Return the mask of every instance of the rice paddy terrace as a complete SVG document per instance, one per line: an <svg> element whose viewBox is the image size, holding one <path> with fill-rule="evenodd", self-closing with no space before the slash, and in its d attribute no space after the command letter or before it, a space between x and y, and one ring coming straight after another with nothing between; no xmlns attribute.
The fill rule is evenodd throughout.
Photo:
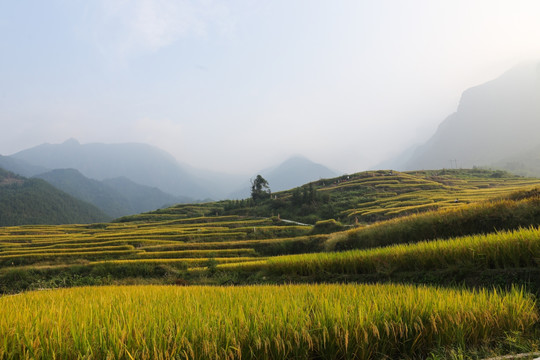
<svg viewBox="0 0 540 360"><path fill-rule="evenodd" d="M47 278L53 282L56 275L61 275L63 282L84 278L101 283L109 280L134 277L145 278L179 277L179 272L188 268L216 264L259 260L269 255L293 252L295 244L312 241L309 235L312 226L276 226L271 219L257 219L235 216L219 216L136 223L120 223L85 225L7 227L0 228L0 289L7 291L10 287L16 290L32 287L55 286L36 282L36 278Z"/></svg>
<svg viewBox="0 0 540 360"><path fill-rule="evenodd" d="M315 221L333 218L346 224L369 223L431 210L454 208L467 204L503 196L510 192L540 185L540 179L517 177L504 172L477 169L467 170L450 170L403 172L381 170L363 172L331 179L322 179L291 190L273 193L271 199L255 204L249 200L223 201L195 206L183 205L150 213L126 217L120 221L130 221L174 218L180 216L194 216L222 214L236 214L268 217L272 215L314 225Z"/></svg>
<svg viewBox="0 0 540 360"><path fill-rule="evenodd" d="M138 285L29 292L21 295L0 297L0 307L12 315L0 318L0 358L149 358L222 359L325 358L362 359L408 357L417 358L441 358L538 350L539 309L532 295L540 292L540 180L515 177L499 172L457 170L453 171L402 173L386 171L367 172L311 183L300 188L273 194L272 198L256 204L248 200L182 205L92 225L0 227L0 289L2 293L93 285ZM320 220L336 218L348 226L329 220L306 226L281 220ZM347 285L313 285L320 282L351 283ZM209 285L247 285L234 287L202 286ZM23 314L39 314L33 320ZM183 287L161 285L193 285Z"/></svg>
<svg viewBox="0 0 540 360"><path fill-rule="evenodd" d="M347 207L339 212L338 217L350 222L356 218L361 222L371 223L377 221L430 210L453 208L475 202L494 198L525 187L538 185L538 179L522 178L496 172L481 170L442 170L434 171L397 172L393 171L373 171L344 176L330 182L322 180L314 184L322 194L327 193L339 204L343 204L338 208Z"/></svg>

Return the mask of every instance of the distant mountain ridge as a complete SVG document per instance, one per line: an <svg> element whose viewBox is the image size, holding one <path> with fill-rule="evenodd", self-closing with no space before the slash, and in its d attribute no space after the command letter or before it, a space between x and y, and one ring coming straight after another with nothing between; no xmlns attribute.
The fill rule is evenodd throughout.
<svg viewBox="0 0 540 360"><path fill-rule="evenodd" d="M302 156L295 156L288 159L279 165L261 172L269 178L267 180L272 181L272 185L275 191L287 190L307 183L313 181L328 178L332 178L338 176L339 174L325 166L314 162Z"/></svg>
<svg viewBox="0 0 540 360"><path fill-rule="evenodd" d="M194 168L177 162L173 156L158 148L145 144L132 143L120 144L105 144L101 143L81 144L76 139L70 139L60 144L44 144L21 151L8 157L0 157L0 161L9 165L14 172L21 171L27 176L35 176L55 170L66 169L75 169L89 180L79 178L81 189L67 184L74 181L73 173L64 173L70 180L57 178L61 173L49 174L47 180L59 188L101 207L110 214L119 214L119 208L126 209L125 201L99 199L96 190L88 194L82 194L83 188L99 186L90 180L99 181L123 194L134 209L149 211L148 205L140 207L132 202L141 203L143 194L163 200L169 205L172 201L183 202L207 201L232 197L237 198L250 197L250 181L245 176L226 174ZM337 176L335 172L324 166L313 162L301 156L295 156L274 167L258 172L264 175L270 183L273 191L285 190L317 179ZM146 190L126 192L124 190L134 188L134 184L115 186L119 178L123 178L139 185L146 186ZM162 193L171 194L173 198L167 198L148 188L159 189ZM110 205L103 205L108 201ZM157 205L154 201L151 206Z"/></svg>
<svg viewBox="0 0 540 360"><path fill-rule="evenodd" d="M0 226L6 226L36 224L55 224L88 223L107 221L111 218L92 205L75 198L57 189L41 179L28 179L0 168Z"/></svg>
<svg viewBox="0 0 540 360"><path fill-rule="evenodd" d="M509 169L503 160L511 158L514 164L520 162L519 154L540 150L540 87L540 63L536 62L514 67L494 80L469 89L463 93L457 111L442 122L434 135L424 144L420 146L405 160L401 158L402 164L396 168L403 170L432 169L455 167L491 166ZM540 166L531 174L540 175Z"/></svg>
<svg viewBox="0 0 540 360"><path fill-rule="evenodd" d="M493 164L493 167L505 169L515 174L523 176L529 176L536 177L540 176L540 145L530 150L513 155Z"/></svg>
<svg viewBox="0 0 540 360"><path fill-rule="evenodd" d="M207 191L198 185L198 180L179 165L171 155L160 149L146 144L133 143L117 144L105 144L101 143L81 144L72 138L61 144L44 144L21 151L11 156L12 158L25 161L26 163L51 169L65 169L70 168L75 169L91 179L101 180L120 177L125 177L139 184L158 188L175 196L187 196L195 199L207 196Z"/></svg>
<svg viewBox="0 0 540 360"><path fill-rule="evenodd" d="M31 177L35 175L49 171L50 169L42 166L38 166L29 164L23 160L17 159L10 156L4 156L0 155L0 168L12 172L21 176L27 177Z"/></svg>
<svg viewBox="0 0 540 360"><path fill-rule="evenodd" d="M133 213L140 213L150 211L147 209L157 209L179 203L193 202L193 199L187 197L175 196L168 194L155 187L151 187L138 184L125 177L118 177L116 178L103 180L102 183L109 187L128 200L132 209Z"/></svg>
<svg viewBox="0 0 540 360"><path fill-rule="evenodd" d="M105 213L114 218L158 209L165 206L181 202L185 202L189 199L175 197L169 194L164 193L159 189L137 184L124 177L100 181L88 178L82 175L78 170L72 169L58 169L34 176L42 179L59 189L77 198L92 204L97 207Z"/></svg>

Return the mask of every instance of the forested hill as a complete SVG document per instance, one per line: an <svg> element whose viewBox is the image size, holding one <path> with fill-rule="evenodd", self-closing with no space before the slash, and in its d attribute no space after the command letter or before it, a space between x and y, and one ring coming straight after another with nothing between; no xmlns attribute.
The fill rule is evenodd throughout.
<svg viewBox="0 0 540 360"><path fill-rule="evenodd" d="M87 223L106 221L110 218L92 205L79 200L57 189L40 179L28 179L0 169L0 226L35 224L54 224Z"/></svg>

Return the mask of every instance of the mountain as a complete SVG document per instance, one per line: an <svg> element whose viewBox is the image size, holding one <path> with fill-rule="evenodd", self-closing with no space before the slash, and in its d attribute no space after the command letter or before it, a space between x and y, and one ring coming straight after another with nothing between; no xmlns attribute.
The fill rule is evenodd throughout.
<svg viewBox="0 0 540 360"><path fill-rule="evenodd" d="M26 177L31 177L38 174L43 173L49 170L45 167L41 166L32 165L22 160L7 156L0 155L0 168L14 173Z"/></svg>
<svg viewBox="0 0 540 360"><path fill-rule="evenodd" d="M81 144L76 139L70 139L60 144L44 144L24 150L5 158L25 170L25 174L34 175L44 173L53 169L75 169L85 177L99 181L113 188L131 203L133 209L149 210L149 206L156 207L179 202L194 202L203 200L250 197L250 182L243 176L203 170L179 163L170 154L156 147L140 143L108 144L99 143ZM285 190L317 179L337 176L335 172L322 165L313 162L303 157L297 156L291 158L279 165L259 172L269 181L273 191ZM107 191L98 196L94 187L99 185L84 180L83 188L87 187L90 193L83 195L83 190L66 183L74 181L74 174L63 173L70 179L46 179L63 190L101 207L109 213L119 214L117 207L125 208L120 201L110 199L108 205L104 205L105 199L99 200ZM137 188L136 184L154 188L154 190ZM142 199L143 193L151 199ZM55 173L53 177L57 177L61 173ZM38 173L38 169L47 169ZM115 185L123 181L125 184ZM132 183L126 184L128 180Z"/></svg>
<svg viewBox="0 0 540 360"><path fill-rule="evenodd" d="M127 199L110 187L97 180L87 178L78 171L74 169L57 169L46 173L36 175L36 177L45 180L56 188L69 194L79 199L94 205L105 213L114 218L136 213Z"/></svg>
<svg viewBox="0 0 540 360"><path fill-rule="evenodd" d="M10 155L14 159L24 161L29 164L50 169L63 169L70 168L78 170L85 176L93 179L100 180L121 177L125 177L136 183L158 188L164 192L179 196L186 196L194 199L208 197L211 191L199 185L199 180L187 171L168 153L158 148L145 144L134 143L112 144L95 143L91 144L81 144L73 138L61 144L44 144Z"/></svg>
<svg viewBox="0 0 540 360"><path fill-rule="evenodd" d="M186 201L187 199L181 199L165 193L159 189L137 184L124 177L100 181L88 178L84 176L78 171L74 169L57 169L46 173L35 176L44 180L58 189L67 193L79 199L87 202L97 207L105 213L114 218L158 209L164 206Z"/></svg>
<svg viewBox="0 0 540 360"><path fill-rule="evenodd" d="M102 183L115 191L126 199L127 199L132 209L133 213L140 213L161 208L167 206L178 203L185 203L194 201L191 198L179 196L174 196L166 193L157 188L148 186L140 185L124 177L119 177L112 179L106 179L102 181Z"/></svg>
<svg viewBox="0 0 540 360"><path fill-rule="evenodd" d="M323 165L316 163L302 156L293 156L276 167L270 168L262 172L262 174L271 185L274 191L278 191L290 189L309 182L311 181L338 176L338 174Z"/></svg>
<svg viewBox="0 0 540 360"><path fill-rule="evenodd" d="M494 80L466 90L462 95L457 111L442 122L433 136L423 145L419 146L409 160L402 163L398 169L412 170L417 169L430 169L456 167L491 166L495 164L504 165L501 161L511 158L513 162L519 161L519 155L529 153L540 145L540 67L540 63L527 63L513 68ZM537 170L536 175L540 175Z"/></svg>
<svg viewBox="0 0 540 360"><path fill-rule="evenodd" d="M0 168L0 226L22 225L29 224L59 224L100 222L110 220L108 216L92 205L77 199L55 188L41 179L27 179Z"/></svg>
<svg viewBox="0 0 540 360"><path fill-rule="evenodd" d="M309 182L321 179L334 177L338 175L337 173L323 165L314 162L302 156L293 156L277 166L262 170L260 173L268 182L271 189L274 192L291 189ZM229 198L236 199L241 199L250 197L251 189L251 183L245 182L242 188L230 194Z"/></svg>

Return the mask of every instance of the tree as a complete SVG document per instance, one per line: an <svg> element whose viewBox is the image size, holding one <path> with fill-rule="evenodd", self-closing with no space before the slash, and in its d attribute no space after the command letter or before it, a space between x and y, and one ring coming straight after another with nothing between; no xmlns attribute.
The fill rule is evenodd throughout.
<svg viewBox="0 0 540 360"><path fill-rule="evenodd" d="M271 193L268 182L260 175L256 175L258 176L254 179L256 180L251 180L252 187L251 188L251 196L254 201L257 201L269 198Z"/></svg>
<svg viewBox="0 0 540 360"><path fill-rule="evenodd" d="M293 205L297 206L302 204L303 200L301 191L299 187L295 187L292 194L292 201Z"/></svg>

